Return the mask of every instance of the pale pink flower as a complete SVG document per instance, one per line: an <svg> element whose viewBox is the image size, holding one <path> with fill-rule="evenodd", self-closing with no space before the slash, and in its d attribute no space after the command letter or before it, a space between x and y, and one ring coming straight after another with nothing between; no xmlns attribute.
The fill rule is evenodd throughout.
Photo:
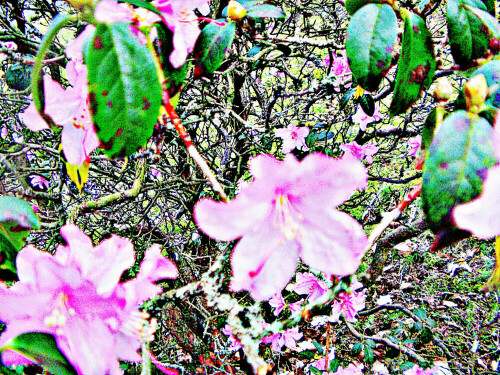
<svg viewBox="0 0 500 375"><path fill-rule="evenodd" d="M345 292L340 292L333 304L332 309L332 314L329 321L336 322L339 320L340 315L343 315L345 319L349 322L353 322L357 321L356 316L359 311L365 309L365 301L366 297L364 290L360 292L354 292L349 293Z"/></svg>
<svg viewBox="0 0 500 375"><path fill-rule="evenodd" d="M354 156L361 160L364 158L370 165L373 161L373 155L378 152L378 147L373 143L368 143L364 145L360 145L355 141L349 143L341 145L341 149L345 152L350 152Z"/></svg>
<svg viewBox="0 0 500 375"><path fill-rule="evenodd" d="M174 68L178 68L184 65L188 54L192 52L200 31L198 24L198 19L193 10L197 8L205 8L210 0L154 0L151 4L161 11L167 23L168 28L173 32L173 45L174 49L170 56L169 60Z"/></svg>
<svg viewBox="0 0 500 375"><path fill-rule="evenodd" d="M500 165L487 169L487 175L483 187L483 193L477 198L468 203L458 205L453 212L455 222L458 227L469 231L478 237L483 238L491 238L500 235ZM493 136L493 144L496 157L500 160L500 116L497 116Z"/></svg>
<svg viewBox="0 0 500 375"><path fill-rule="evenodd" d="M228 349L228 350L232 351L236 351L240 349L242 347L240 342L234 335L229 324L225 324L227 325L222 329L222 333L228 337L230 345Z"/></svg>
<svg viewBox="0 0 500 375"><path fill-rule="evenodd" d="M303 333L299 332L299 326L292 328L285 331L281 334L277 333L270 335L264 337L261 342L264 343L271 343L272 350L277 352L281 351L282 347L285 346L291 350L295 350L297 347L295 342L299 340L303 337Z"/></svg>
<svg viewBox="0 0 500 375"><path fill-rule="evenodd" d="M233 275L231 286L233 291L248 290L254 299L261 301L269 299L277 292L283 289L290 280L295 271L299 257L312 268L331 274L344 275L354 274L366 249L367 239L360 224L348 215L337 210L335 206L342 204L356 189L366 187L366 171L360 162L351 157L336 159L316 153L307 156L300 162L290 153L283 162L267 155L255 156L250 162L250 170L254 178L233 200L227 203L205 199L199 200L194 209L194 215L199 228L213 238L223 241L230 241L241 238L233 252L231 260Z"/></svg>
<svg viewBox="0 0 500 375"><path fill-rule="evenodd" d="M274 316L278 316L284 308L288 306L292 313L298 311L303 301L303 300L298 301L290 304L288 304L285 302L281 292L277 292L269 301L269 303L274 309L275 307Z"/></svg>
<svg viewBox="0 0 500 375"><path fill-rule="evenodd" d="M359 125L362 131L366 131L367 125L368 124L375 121L382 119L382 115L379 110L379 105L377 102L375 105L375 111L373 115L374 116L368 116L363 110L360 105L358 107L356 112L352 117L353 122Z"/></svg>
<svg viewBox="0 0 500 375"><path fill-rule="evenodd" d="M346 50L343 50L340 56L334 55L334 59L332 65L331 72L337 77L334 83L343 83L351 78L351 71L349 67L348 61L347 59ZM323 64L328 67L330 63L330 57L326 56L323 61Z"/></svg>
<svg viewBox="0 0 500 375"><path fill-rule="evenodd" d="M0 319L7 327L0 337L0 348L18 335L28 332L43 332L54 335L58 347L79 373L84 375L122 374L117 358L128 361L141 361L141 357L137 352L142 342L152 340L156 323L146 321L149 315L137 309L139 305L163 290L153 282L160 279L177 277L176 265L162 256L158 244L147 250L136 278L124 283L119 282L122 273L134 264L134 250L131 241L114 235L94 248L90 238L74 225L66 225L61 228L61 233L67 244L58 246L55 256L41 251L30 245L20 250L16 260L19 281L9 288L0 283ZM2 353L2 361L7 366L30 363L30 360L11 350Z"/></svg>
<svg viewBox="0 0 500 375"><path fill-rule="evenodd" d="M296 275L296 283L293 287L294 292L301 295L306 294L308 295L307 300L313 302L329 291L329 289L325 281L319 279L313 274L309 272L302 273L298 272Z"/></svg>
<svg viewBox="0 0 500 375"><path fill-rule="evenodd" d="M79 62L71 61L67 63L67 77L72 86L65 89L57 82L46 75L43 78L45 93L45 113L50 116L56 125L62 126L61 142L66 159L72 165L80 165L89 158L90 154L99 144L90 116L89 111L87 84L87 68ZM36 110L33 102L19 116L29 129L35 132L50 128Z"/></svg>
<svg viewBox="0 0 500 375"><path fill-rule="evenodd" d="M441 367L437 365L429 369L423 369L418 366L419 365L414 365L413 367L409 369L404 371L403 375L435 375L440 373Z"/></svg>
<svg viewBox="0 0 500 375"><path fill-rule="evenodd" d="M298 127L294 124L290 123L288 127L285 128L275 129L276 136L283 139L282 151L285 155L290 152L295 148L305 151L309 150L305 143L305 139L309 133L309 128L305 127Z"/></svg>
<svg viewBox="0 0 500 375"><path fill-rule="evenodd" d="M6 139L7 135L8 137L8 133L9 133L7 128L6 127L2 127L0 131L0 136L2 139Z"/></svg>
<svg viewBox="0 0 500 375"><path fill-rule="evenodd" d="M30 176L32 186L36 186L37 187L40 189L47 189L50 185L50 184L49 180L48 180L42 176L38 175L30 175L29 178Z"/></svg>
<svg viewBox="0 0 500 375"><path fill-rule="evenodd" d="M407 140L409 141L407 142L410 149L409 155L411 156L415 156L420 148L422 140L422 136L420 135L418 135Z"/></svg>

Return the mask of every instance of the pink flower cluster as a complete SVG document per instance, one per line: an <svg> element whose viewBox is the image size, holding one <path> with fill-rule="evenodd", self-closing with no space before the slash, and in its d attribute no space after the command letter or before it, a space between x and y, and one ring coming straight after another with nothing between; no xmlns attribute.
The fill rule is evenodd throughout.
<svg viewBox="0 0 500 375"><path fill-rule="evenodd" d="M305 143L305 139L309 133L309 128L305 127L297 127L295 124L291 123L288 127L275 130L276 136L283 139L282 151L285 155L290 152L295 148L305 151L309 150Z"/></svg>
<svg viewBox="0 0 500 375"><path fill-rule="evenodd" d="M177 268L172 262L162 256L159 246L155 245L147 250L136 278L124 283L119 282L122 273L134 264L134 250L131 241L114 235L94 248L90 238L74 225L66 225L61 228L61 233L67 245L58 247L54 256L29 245L19 252L16 262L19 280L11 288L0 283L0 320L8 326L0 338L0 348L22 333L31 332L44 332L55 336L58 347L79 373L84 375L122 374L117 358L128 361L141 361L141 357L137 352L142 342L152 340L156 328L155 321L148 321L149 315L139 310L139 305L163 290L153 282L157 280L177 277ZM11 350L2 353L2 361L6 366L32 363L29 359Z"/></svg>
<svg viewBox="0 0 500 375"><path fill-rule="evenodd" d="M300 295L308 294L307 299L310 303L315 301L329 291L329 288L324 280L320 280L317 276L309 272L302 273L298 272L296 275L296 283L291 290Z"/></svg>
<svg viewBox="0 0 500 375"><path fill-rule="evenodd" d="M345 319L349 322L353 322L358 321L356 317L357 313L365 308L365 298L366 300L365 290L360 292L356 292L356 290L361 288L364 286L355 279L351 285L350 292L340 292L333 304L332 309L332 314L329 320L332 322L338 322L340 315L343 315Z"/></svg>
<svg viewBox="0 0 500 375"><path fill-rule="evenodd" d="M264 343L270 343L273 350L277 352L281 351L282 347L285 346L291 350L295 350L297 348L296 341L300 340L303 336L303 333L299 332L299 327L295 327L290 329L286 330L281 334L277 333L270 335L264 337L261 342Z"/></svg>
<svg viewBox="0 0 500 375"><path fill-rule="evenodd" d="M482 193L479 197L469 203L458 205L454 210L454 218L457 226L468 231L481 238L491 238L500 235L500 164L489 169L488 170ZM500 160L500 115L497 118L494 129L493 142L496 157Z"/></svg>
<svg viewBox="0 0 500 375"><path fill-rule="evenodd" d="M435 365L435 366L431 368L426 370L421 368L417 365L415 365L409 369L404 371L404 375L435 375L440 373L441 372L441 368L439 365Z"/></svg>
<svg viewBox="0 0 500 375"><path fill-rule="evenodd" d="M242 346L240 342L234 335L229 324L225 324L227 325L222 329L222 333L227 336L229 337L229 341L230 345L228 349L231 351L235 351L239 350Z"/></svg>
<svg viewBox="0 0 500 375"><path fill-rule="evenodd" d="M357 189L366 186L366 171L359 161L351 157L337 159L314 153L307 156L300 162L290 153L283 162L267 155L255 156L250 162L250 170L254 178L252 182L242 186L236 198L227 203L203 199L195 205L194 214L198 227L212 238L224 241L230 241L241 238L233 252L231 260L233 275L231 286L233 291L248 290L253 298L260 301L268 299L284 288L294 274L299 257L311 267L328 274L345 275L354 274L367 247L367 239L360 224L348 215L335 209L337 205L342 204Z"/></svg>
<svg viewBox="0 0 500 375"><path fill-rule="evenodd" d="M334 75L338 77L334 82L339 84L344 82L350 79L351 71L347 59L346 50L342 50L341 56L335 56L332 65L331 71ZM324 65L328 67L330 63L330 57L328 56L323 60Z"/></svg>
<svg viewBox="0 0 500 375"><path fill-rule="evenodd" d="M378 152L378 147L372 143L368 143L364 145L360 145L355 141L349 143L341 145L341 149L345 152L350 152L354 156L361 160L365 158L370 165L373 161L373 155Z"/></svg>
<svg viewBox="0 0 500 375"><path fill-rule="evenodd" d="M280 291L269 300L269 304L274 308L275 308L274 315L278 317L281 312L286 307L288 307L292 313L298 311L303 301L303 300L298 301L290 304L286 304L283 297L281 292Z"/></svg>

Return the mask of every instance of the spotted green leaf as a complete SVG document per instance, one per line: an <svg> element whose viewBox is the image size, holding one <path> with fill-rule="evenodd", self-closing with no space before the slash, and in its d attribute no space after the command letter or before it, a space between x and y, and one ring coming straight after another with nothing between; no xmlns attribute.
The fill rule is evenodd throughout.
<svg viewBox="0 0 500 375"><path fill-rule="evenodd" d="M14 351L26 358L42 366L47 371L55 375L76 375L77 373L71 364L59 350L56 343L54 336L46 333L38 332L31 332L22 334L14 338L0 349L0 353L9 350Z"/></svg>
<svg viewBox="0 0 500 375"><path fill-rule="evenodd" d="M197 58L195 62L195 77L198 78L207 75L212 75L222 63L228 50L231 46L236 32L236 24L233 22L228 22L220 26L218 23L210 23L203 29L196 43L194 54Z"/></svg>
<svg viewBox="0 0 500 375"><path fill-rule="evenodd" d="M446 15L449 41L453 58L457 64L465 66L469 64L475 59L484 56L489 46L491 39L500 37L498 27L498 23L493 16L487 12L486 7L480 0L448 0Z"/></svg>
<svg viewBox="0 0 500 375"><path fill-rule="evenodd" d="M451 214L454 207L458 204L468 202L475 198L481 193L486 171L497 162L493 152L492 139L492 127L484 118L459 109L445 119L433 138L424 167L422 194L423 208L427 224L436 235L436 240L431 248L438 249L466 236L465 232L455 228Z"/></svg>
<svg viewBox="0 0 500 375"><path fill-rule="evenodd" d="M350 68L355 79L361 87L369 91L376 91L384 75L389 68L391 63L397 38L397 18L392 8L388 5L369 4L364 6L355 13L350 22L347 30L346 43L346 50Z"/></svg>
<svg viewBox="0 0 500 375"><path fill-rule="evenodd" d="M39 220L30 204L18 198L7 196L0 196L0 269L7 270L16 273L15 260L17 253L25 244L26 239L29 234L31 229L40 229L40 224Z"/></svg>
<svg viewBox="0 0 500 375"><path fill-rule="evenodd" d="M429 32L423 19L414 13L403 10L402 14L404 21L404 29L401 54L396 75L396 79L394 93L390 108L390 113L392 116L403 113L417 100L422 90L427 90L433 81L436 65L430 32Z"/></svg>
<svg viewBox="0 0 500 375"><path fill-rule="evenodd" d="M136 36L132 34L127 23L119 22L107 25L99 24L96 29L92 40L85 55L88 73L90 110L99 141L106 154L111 158L129 156L136 152L140 147L144 146L151 136L158 117L161 100L161 88L157 75L153 59L146 47L140 43Z"/></svg>

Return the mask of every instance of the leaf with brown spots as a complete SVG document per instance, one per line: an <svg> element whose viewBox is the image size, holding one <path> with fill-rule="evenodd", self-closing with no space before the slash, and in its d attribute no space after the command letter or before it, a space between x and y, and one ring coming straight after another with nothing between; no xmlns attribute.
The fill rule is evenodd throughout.
<svg viewBox="0 0 500 375"><path fill-rule="evenodd" d="M417 100L422 90L427 90L433 81L436 65L430 32L429 32L423 19L417 15L403 9L402 14L404 21L404 29L401 55L396 76L396 80L394 93L390 108L390 112L391 116L403 113Z"/></svg>
<svg viewBox="0 0 500 375"><path fill-rule="evenodd" d="M468 202L477 197L481 193L486 170L496 164L497 160L493 152L492 139L492 127L485 119L473 114L460 110L447 117L436 133L429 148L423 172L422 202L426 221L429 227L437 235L433 249L438 249L464 237L464 232L457 229L451 215L454 207L458 204Z"/></svg>
<svg viewBox="0 0 500 375"><path fill-rule="evenodd" d="M40 223L30 204L18 198L7 196L0 196L0 269L8 270L16 274L15 259L18 251L25 245L25 241L31 230L40 228Z"/></svg>
<svg viewBox="0 0 500 375"><path fill-rule="evenodd" d="M107 156L112 158L130 156L146 143L152 135L157 119L161 102L161 88L157 75L153 59L148 49L139 42L136 36L132 34L127 23L99 24L85 56L88 69L89 93L90 110L98 138Z"/></svg>

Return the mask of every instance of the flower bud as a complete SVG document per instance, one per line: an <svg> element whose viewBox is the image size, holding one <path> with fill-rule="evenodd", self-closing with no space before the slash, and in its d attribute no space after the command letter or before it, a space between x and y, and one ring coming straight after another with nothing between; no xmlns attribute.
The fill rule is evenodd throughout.
<svg viewBox="0 0 500 375"><path fill-rule="evenodd" d="M483 74L479 74L472 77L465 85L466 107L469 111L473 112L477 112L484 103L489 92L487 82L485 77Z"/></svg>
<svg viewBox="0 0 500 375"><path fill-rule="evenodd" d="M448 101L451 97L453 93L453 88L447 78L443 77L442 77L438 79L436 88L434 94L435 99L439 102L442 101Z"/></svg>
<svg viewBox="0 0 500 375"><path fill-rule="evenodd" d="M239 3L237 1L231 0L228 5L228 10L227 17L231 19L232 20L237 21L241 20L245 16L247 12L245 8Z"/></svg>

